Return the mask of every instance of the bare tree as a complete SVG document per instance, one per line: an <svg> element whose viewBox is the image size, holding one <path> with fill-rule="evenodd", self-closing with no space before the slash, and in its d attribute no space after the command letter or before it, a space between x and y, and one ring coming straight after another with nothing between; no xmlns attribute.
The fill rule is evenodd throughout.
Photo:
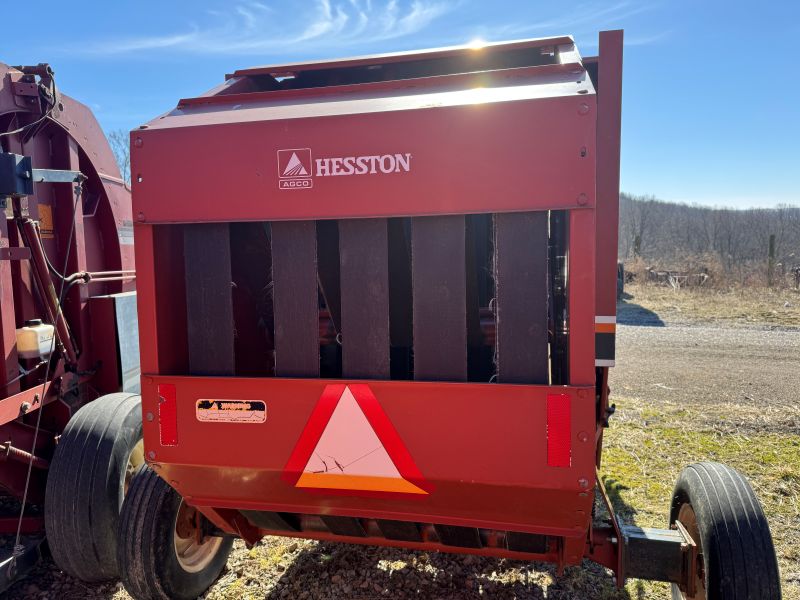
<svg viewBox="0 0 800 600"><path fill-rule="evenodd" d="M131 182L130 159L129 133L121 129L111 131L108 135L108 140L117 163L121 174L121 178L128 184Z"/></svg>

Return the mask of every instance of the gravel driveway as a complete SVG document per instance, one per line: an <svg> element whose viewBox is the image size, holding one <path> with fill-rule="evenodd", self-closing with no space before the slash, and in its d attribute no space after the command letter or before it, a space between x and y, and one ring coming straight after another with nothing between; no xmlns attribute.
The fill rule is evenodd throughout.
<svg viewBox="0 0 800 600"><path fill-rule="evenodd" d="M618 329L617 367L611 371L612 394L644 399L693 402L774 403L782 404L795 399L800 387L800 331L737 327L733 328L678 325L662 327L620 325Z"/></svg>

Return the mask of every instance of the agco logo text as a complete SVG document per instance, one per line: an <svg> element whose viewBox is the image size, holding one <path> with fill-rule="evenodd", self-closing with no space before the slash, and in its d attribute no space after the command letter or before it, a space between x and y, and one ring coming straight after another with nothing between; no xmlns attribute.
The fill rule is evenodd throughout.
<svg viewBox="0 0 800 600"><path fill-rule="evenodd" d="M401 173L411 172L411 153L320 158L313 161L310 148L303 149L294 149L278 150L278 160L279 188L283 190L304 189L313 188L313 177L365 175Z"/></svg>

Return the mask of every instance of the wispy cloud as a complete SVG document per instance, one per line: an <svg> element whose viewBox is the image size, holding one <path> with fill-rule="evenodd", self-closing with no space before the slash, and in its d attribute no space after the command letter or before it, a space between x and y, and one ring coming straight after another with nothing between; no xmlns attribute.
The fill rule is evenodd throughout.
<svg viewBox="0 0 800 600"><path fill-rule="evenodd" d="M223 11L208 11L203 22L189 24L184 30L155 36L127 37L116 37L81 46L75 50L94 55L121 55L168 49L173 51L197 54L253 55L290 50L292 45L303 44L303 50L326 48L337 48L383 41L412 35L426 29L435 21L453 10L461 0L313 0L312 2L292 3L299 10L278 11L264 3L252 1L240 2Z"/></svg>
<svg viewBox="0 0 800 600"><path fill-rule="evenodd" d="M496 26L488 26L481 31L481 35L487 39L507 39L513 37L542 36L557 34L570 34L578 38L586 37L590 40L595 39L598 31L607 28L623 26L636 16L654 9L659 4L637 0L619 0L615 2L595 2L578 4L568 10L563 4L554 5L559 7L559 15L531 21L518 20L512 24L503 24ZM645 45L663 40L670 32L660 32L655 34L646 34L626 37L626 45ZM581 43L582 47L591 47L591 43Z"/></svg>

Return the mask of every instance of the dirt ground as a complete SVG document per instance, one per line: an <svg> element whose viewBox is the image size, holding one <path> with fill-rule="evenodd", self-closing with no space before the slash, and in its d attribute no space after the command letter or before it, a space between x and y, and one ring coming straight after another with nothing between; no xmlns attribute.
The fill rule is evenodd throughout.
<svg viewBox="0 0 800 600"><path fill-rule="evenodd" d="M664 527L673 483L683 465L700 460L716 460L728 463L746 473L763 504L774 533L786 600L800 600L800 552L794 546L800 534L800 311L800 294L785 292L760 297L757 293L678 291L640 286L630 288L619 308L617 367L612 371L610 385L618 410L606 435L606 450L601 471L616 509L625 522ZM476 598L519 599L669 599L667 585L630 581L623 590L617 590L607 572L587 563L581 568L570 568L559 578L551 567L509 561L271 538L249 550L238 542L225 572L206 596L209 600L249 598L284 599L403 598L464 600ZM11 588L8 598L112 598L120 600L129 598L118 583L89 586L61 574L50 561L43 562L29 578Z"/></svg>

